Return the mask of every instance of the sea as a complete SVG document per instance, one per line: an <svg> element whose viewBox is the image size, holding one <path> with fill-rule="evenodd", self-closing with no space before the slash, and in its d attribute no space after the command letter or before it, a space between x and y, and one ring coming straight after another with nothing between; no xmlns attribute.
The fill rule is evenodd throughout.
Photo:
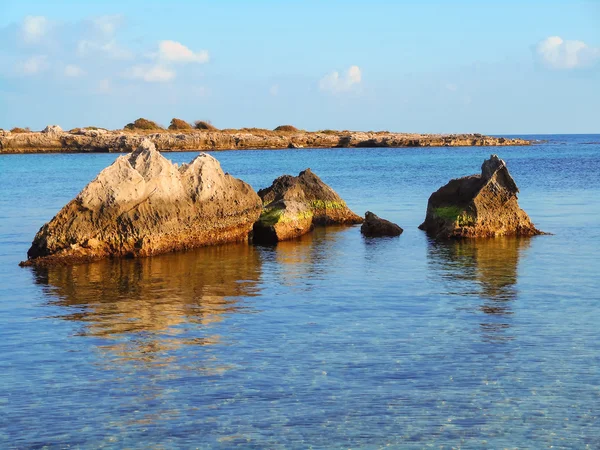
<svg viewBox="0 0 600 450"><path fill-rule="evenodd" d="M37 231L118 155L114 154L44 154L0 155L0 449L245 449L600 448L600 135L533 135L531 147L374 148L229 151L213 152L225 171L259 189L270 185L276 177L311 168L361 216L368 210L405 228L399 238L363 238L359 226L319 228L303 238L268 247L233 244L141 259L109 260L81 265L44 268L19 267ZM552 234L526 238L436 241L417 228L424 218L429 195L451 179L480 172L481 163L493 153L504 159L520 190L519 203L539 229ZM195 152L165 153L174 163L190 162Z"/></svg>

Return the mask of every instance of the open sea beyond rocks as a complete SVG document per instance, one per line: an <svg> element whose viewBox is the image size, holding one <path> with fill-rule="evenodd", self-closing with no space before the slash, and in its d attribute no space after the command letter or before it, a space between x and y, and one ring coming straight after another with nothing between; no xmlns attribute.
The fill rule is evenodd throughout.
<svg viewBox="0 0 600 450"><path fill-rule="evenodd" d="M270 185L274 178L310 167L360 215L368 210L405 228L399 238L368 239L361 236L360 227L320 228L300 239L269 247L228 245L135 260L111 260L69 267L19 268L36 232L105 167L115 161L116 154L41 154L0 155L0 448L129 448L142 449L237 448L278 449L301 448L600 448L600 135L522 136L543 141L527 147L496 147L263 150L213 152L225 171L259 189ZM428 196L452 178L479 173L482 162L493 152L504 159L520 190L519 203L546 236L436 242L416 228L424 220ZM194 152L165 154L173 162L190 162Z"/></svg>

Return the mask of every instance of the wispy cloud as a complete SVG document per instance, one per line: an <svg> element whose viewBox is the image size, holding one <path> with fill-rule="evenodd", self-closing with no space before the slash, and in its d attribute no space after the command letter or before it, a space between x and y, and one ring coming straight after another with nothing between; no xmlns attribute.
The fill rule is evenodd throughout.
<svg viewBox="0 0 600 450"><path fill-rule="evenodd" d="M319 82L319 86L320 90L333 93L337 93L351 90L351 89L362 82L362 75L361 70L357 65L353 65L346 71L344 75L340 75L337 71L332 72L323 77Z"/></svg>
<svg viewBox="0 0 600 450"><path fill-rule="evenodd" d="M133 53L127 49L119 45L115 39L103 42L99 41L87 40L84 39L79 41L77 45L77 54L82 57L89 56L98 53L102 53L106 56L112 59L125 60L133 58Z"/></svg>
<svg viewBox="0 0 600 450"><path fill-rule="evenodd" d="M29 16L25 17L21 26L21 35L23 39L26 43L35 43L40 41L48 31L49 21L43 16Z"/></svg>
<svg viewBox="0 0 600 450"><path fill-rule="evenodd" d="M23 61L18 62L16 68L18 73L24 75L34 75L44 71L49 67L48 60L47 56L43 55L37 55L29 58Z"/></svg>
<svg viewBox="0 0 600 450"><path fill-rule="evenodd" d="M544 65L550 68L557 69L573 69L586 67L600 60L600 48L589 47L585 42L577 40L564 40L558 36L551 36L538 43L535 50L537 59Z"/></svg>
<svg viewBox="0 0 600 450"><path fill-rule="evenodd" d="M168 62L181 63L206 63L209 59L209 55L206 50L202 50L195 52L179 42L169 40L159 41L159 48L157 56L159 60Z"/></svg>
<svg viewBox="0 0 600 450"><path fill-rule="evenodd" d="M125 72L125 76L132 79L137 79L149 82L168 82L172 80L176 77L176 72L174 68L175 64L200 63L206 63L209 59L208 51L202 50L195 52L179 42L168 40L158 42L158 52L149 54L150 59L155 61L151 64L145 64L132 66Z"/></svg>
<svg viewBox="0 0 600 450"><path fill-rule="evenodd" d="M80 67L76 65L72 64L69 64L65 66L64 71L64 75L68 77L78 77L84 75L85 75L85 71Z"/></svg>
<svg viewBox="0 0 600 450"><path fill-rule="evenodd" d="M111 36L114 35L120 25L121 26L124 21L123 15L118 14L114 15L108 15L96 17L92 18L91 21L94 28L98 32L107 36Z"/></svg>
<svg viewBox="0 0 600 450"><path fill-rule="evenodd" d="M49 70L54 74L69 78L86 77L90 89L96 92L113 92L119 83L119 77L151 83L164 83L172 81L180 71L185 75L188 66L207 63L210 58L208 51L194 49L174 40L155 41L153 52L148 48L141 48L135 52L125 46L119 36L119 32L126 22L123 15L109 15L90 17L74 22L53 22L43 16L26 16L17 26L8 26L0 30L7 38L3 41L4 68L0 68L0 74L10 77L27 75L31 76Z"/></svg>
<svg viewBox="0 0 600 450"><path fill-rule="evenodd" d="M128 78L142 80L148 82L167 82L173 80L176 74L172 69L158 65L138 65L132 67L125 72L125 76Z"/></svg>

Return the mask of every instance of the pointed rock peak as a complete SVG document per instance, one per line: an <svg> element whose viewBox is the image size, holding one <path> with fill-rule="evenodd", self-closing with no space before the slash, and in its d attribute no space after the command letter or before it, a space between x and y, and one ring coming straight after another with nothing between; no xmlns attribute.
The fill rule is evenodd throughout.
<svg viewBox="0 0 600 450"><path fill-rule="evenodd" d="M481 168L482 172L482 176L485 180L489 180L497 171L504 167L506 167L506 163L496 155L492 154L489 159L484 161Z"/></svg>
<svg viewBox="0 0 600 450"><path fill-rule="evenodd" d="M209 162L213 162L218 163L218 160L212 156L206 153L202 152L193 159L190 164L194 164L196 162L203 162L201 163Z"/></svg>
<svg viewBox="0 0 600 450"><path fill-rule="evenodd" d="M221 170L220 164L218 160L212 156L206 153L200 153L188 164L183 164L180 169L181 173L190 170L194 171L206 166Z"/></svg>
<svg viewBox="0 0 600 450"><path fill-rule="evenodd" d="M504 160L500 159L496 154L492 154L489 159L484 161L481 168L482 171L481 176L484 181L487 182L495 176L496 181L510 192L515 194L519 192L519 190L514 180L510 174Z"/></svg>
<svg viewBox="0 0 600 450"><path fill-rule="evenodd" d="M144 139L137 148L128 158L129 164L141 175L147 180L157 176L164 171L176 170L172 162L165 158L156 148L154 144L148 139Z"/></svg>
<svg viewBox="0 0 600 450"><path fill-rule="evenodd" d="M156 147L154 143L148 139L143 139L137 148L130 154L129 158L129 162L133 165L138 158L142 155L147 154L158 153Z"/></svg>
<svg viewBox="0 0 600 450"><path fill-rule="evenodd" d="M309 168L308 168L299 173L298 177L300 180L307 181L311 180L313 181L317 181L322 183L321 179Z"/></svg>

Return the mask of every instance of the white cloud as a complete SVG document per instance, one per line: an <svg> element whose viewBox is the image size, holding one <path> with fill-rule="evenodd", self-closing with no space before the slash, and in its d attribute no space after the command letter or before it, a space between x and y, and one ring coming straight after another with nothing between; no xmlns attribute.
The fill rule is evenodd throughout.
<svg viewBox="0 0 600 450"><path fill-rule="evenodd" d="M201 50L197 52L194 52L184 45L178 42L169 40L159 41L159 47L158 58L163 61L186 63L192 62L201 63L206 63L209 59L209 53L205 50Z"/></svg>
<svg viewBox="0 0 600 450"><path fill-rule="evenodd" d="M346 72L343 76L340 76L339 72L335 71L322 78L319 82L319 87L322 91L326 91L336 93L350 90L356 85L360 84L362 77L361 69L357 66L353 64Z"/></svg>
<svg viewBox="0 0 600 450"><path fill-rule="evenodd" d="M94 53L102 53L112 59L124 60L133 58L132 52L118 45L115 39L105 42L99 42L87 40L82 40L77 43L77 52L79 56L87 56Z"/></svg>
<svg viewBox="0 0 600 450"><path fill-rule="evenodd" d="M33 75L42 72L48 68L47 56L43 55L36 55L38 56L33 56L17 64L17 72L24 75Z"/></svg>
<svg viewBox="0 0 600 450"><path fill-rule="evenodd" d="M125 76L129 78L142 80L148 82L168 82L175 78L176 74L174 71L166 67L159 65L151 66L143 65L139 65L131 68L126 72Z"/></svg>
<svg viewBox="0 0 600 450"><path fill-rule="evenodd" d="M279 89L280 91L279 85L275 84L270 87L269 92L271 96L277 96L279 93Z"/></svg>
<svg viewBox="0 0 600 450"><path fill-rule="evenodd" d="M572 69L585 67L590 65L600 58L600 49L589 47L585 42L574 40L564 40L560 37L556 36L551 36L539 42L536 48L536 54L540 61L548 67L555 69Z"/></svg>
<svg viewBox="0 0 600 450"><path fill-rule="evenodd" d="M159 42L158 49L158 53L149 54L148 56L156 61L153 65L137 65L132 67L126 71L125 76L129 78L142 80L148 82L168 82L172 80L176 77L176 73L172 66L177 63L204 63L208 61L209 57L208 52L203 50L194 52L184 45L175 41L166 40Z"/></svg>
<svg viewBox="0 0 600 450"><path fill-rule="evenodd" d="M35 43L39 41L46 33L48 29L48 21L45 17L41 16L28 16L24 18L21 30L22 36L24 41L28 43Z"/></svg>
<svg viewBox="0 0 600 450"><path fill-rule="evenodd" d="M85 71L78 66L76 65L69 64L65 66L64 71L64 75L68 77L77 77L81 76L85 74Z"/></svg>

